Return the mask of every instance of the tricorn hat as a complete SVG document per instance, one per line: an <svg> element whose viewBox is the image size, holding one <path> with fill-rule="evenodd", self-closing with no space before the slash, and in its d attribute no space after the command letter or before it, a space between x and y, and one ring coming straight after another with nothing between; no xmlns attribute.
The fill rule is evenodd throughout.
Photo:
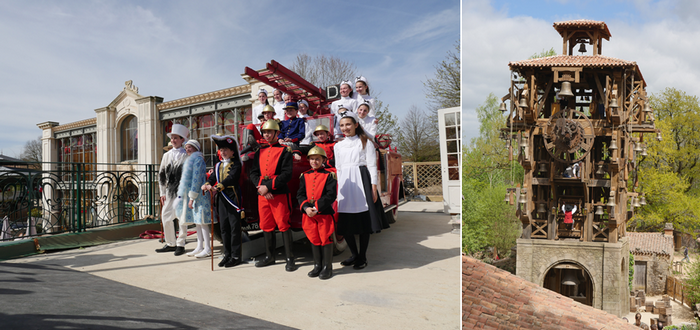
<svg viewBox="0 0 700 330"><path fill-rule="evenodd" d="M234 136L228 135L221 136L217 135L211 135L210 137L213 142L220 148L227 148L233 151L238 151L238 145Z"/></svg>

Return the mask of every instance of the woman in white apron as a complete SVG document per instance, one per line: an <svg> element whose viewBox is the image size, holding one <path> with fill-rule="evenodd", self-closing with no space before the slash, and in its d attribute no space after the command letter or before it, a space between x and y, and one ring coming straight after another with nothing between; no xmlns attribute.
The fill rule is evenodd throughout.
<svg viewBox="0 0 700 330"><path fill-rule="evenodd" d="M338 179L338 210L339 214L337 230L345 239L353 256L340 263L344 266L353 265L353 269L364 269L367 265L366 253L371 233L376 233L389 227L384 215L383 208L377 190L377 161L374 144L361 127L357 115L348 110L339 121L340 129L345 136L343 140L335 144L334 149ZM359 235L359 250L355 239L355 235Z"/></svg>

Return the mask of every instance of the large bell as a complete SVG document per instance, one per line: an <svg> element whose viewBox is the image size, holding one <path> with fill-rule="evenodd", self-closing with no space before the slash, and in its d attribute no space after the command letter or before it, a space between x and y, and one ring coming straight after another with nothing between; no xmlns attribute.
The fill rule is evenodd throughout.
<svg viewBox="0 0 700 330"><path fill-rule="evenodd" d="M649 113L653 111L652 110L649 105L648 103L645 103L643 110L643 112Z"/></svg>
<svg viewBox="0 0 700 330"><path fill-rule="evenodd" d="M509 203L510 203L511 194L510 191L507 191L504 199L504 202Z"/></svg>
<svg viewBox="0 0 700 330"><path fill-rule="evenodd" d="M503 113L507 111L506 104L503 102L502 101L499 107L499 111L501 111Z"/></svg>
<svg viewBox="0 0 700 330"><path fill-rule="evenodd" d="M642 195L640 199L639 204L643 206L647 204L646 199L644 195Z"/></svg>
<svg viewBox="0 0 700 330"><path fill-rule="evenodd" d="M585 45L585 43L581 43L579 48L578 51L578 52L583 53L587 52Z"/></svg>
<svg viewBox="0 0 700 330"><path fill-rule="evenodd" d="M559 96L574 96L571 89L571 83L567 81L563 81L561 85L561 89L559 93Z"/></svg>
<svg viewBox="0 0 700 330"><path fill-rule="evenodd" d="M596 206L595 216L596 215L602 216L604 213L603 206L601 205L600 205Z"/></svg>
<svg viewBox="0 0 700 330"><path fill-rule="evenodd" d="M520 196L519 201L520 204L524 204L527 203L527 189L522 187Z"/></svg>
<svg viewBox="0 0 700 330"><path fill-rule="evenodd" d="M579 285L579 281L575 273L577 271L573 270L565 269L561 271L563 272L562 276L562 285L573 286Z"/></svg>
<svg viewBox="0 0 700 330"><path fill-rule="evenodd" d="M544 203L539 203L538 206L537 213L546 213L547 211L546 204Z"/></svg>
<svg viewBox="0 0 700 330"><path fill-rule="evenodd" d="M641 156L646 156L648 155L646 146L642 148Z"/></svg>
<svg viewBox="0 0 700 330"><path fill-rule="evenodd" d="M521 98L519 102L519 106L522 108L528 108L527 102L525 98Z"/></svg>
<svg viewBox="0 0 700 330"><path fill-rule="evenodd" d="M637 142L636 141L635 146L633 150L636 152L640 152L643 151L642 146L641 148L641 143Z"/></svg>
<svg viewBox="0 0 700 330"><path fill-rule="evenodd" d="M548 171L547 166L547 164L545 163L540 163L539 168L539 170L538 171L542 173L546 173Z"/></svg>
<svg viewBox="0 0 700 330"><path fill-rule="evenodd" d="M614 200L615 198L615 194L612 190L610 193L610 195L608 200L608 204L607 202L606 206L611 207L615 207L615 205L616 205Z"/></svg>
<svg viewBox="0 0 700 330"><path fill-rule="evenodd" d="M617 144L615 139L613 139L609 147L607 148L610 150L616 150L618 149Z"/></svg>
<svg viewBox="0 0 700 330"><path fill-rule="evenodd" d="M662 137L661 132L657 132L657 138L656 136L657 141L661 142L662 141Z"/></svg>
<svg viewBox="0 0 700 330"><path fill-rule="evenodd" d="M618 105L617 98L613 98L610 103L609 106L611 108L618 108Z"/></svg>
<svg viewBox="0 0 700 330"><path fill-rule="evenodd" d="M632 197L632 200L631 205L634 207L641 207L641 205L638 198L636 197Z"/></svg>

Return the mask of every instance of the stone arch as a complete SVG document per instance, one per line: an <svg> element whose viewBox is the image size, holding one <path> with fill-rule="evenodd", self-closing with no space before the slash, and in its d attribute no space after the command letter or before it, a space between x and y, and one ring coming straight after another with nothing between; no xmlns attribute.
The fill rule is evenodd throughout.
<svg viewBox="0 0 700 330"><path fill-rule="evenodd" d="M569 297L581 303L592 306L596 303L598 283L596 283L596 279L588 268L580 262L570 259L561 259L550 264L542 273L538 281L540 286ZM568 276L572 276L578 280L579 284L572 286L563 285L562 280ZM583 270L579 276L578 270Z"/></svg>

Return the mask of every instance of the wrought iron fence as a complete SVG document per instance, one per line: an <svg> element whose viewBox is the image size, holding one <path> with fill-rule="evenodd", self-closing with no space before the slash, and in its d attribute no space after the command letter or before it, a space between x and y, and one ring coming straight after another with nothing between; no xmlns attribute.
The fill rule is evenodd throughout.
<svg viewBox="0 0 700 330"><path fill-rule="evenodd" d="M441 162L403 162L402 167L405 191L407 197L413 200L429 200L442 199L442 187Z"/></svg>
<svg viewBox="0 0 700 330"><path fill-rule="evenodd" d="M150 164L106 164L84 163L46 163L0 164L0 219L2 223L0 234L0 241L11 240L52 233L79 232L97 227L143 219L149 216L159 217L160 207L157 177L158 166Z"/></svg>

